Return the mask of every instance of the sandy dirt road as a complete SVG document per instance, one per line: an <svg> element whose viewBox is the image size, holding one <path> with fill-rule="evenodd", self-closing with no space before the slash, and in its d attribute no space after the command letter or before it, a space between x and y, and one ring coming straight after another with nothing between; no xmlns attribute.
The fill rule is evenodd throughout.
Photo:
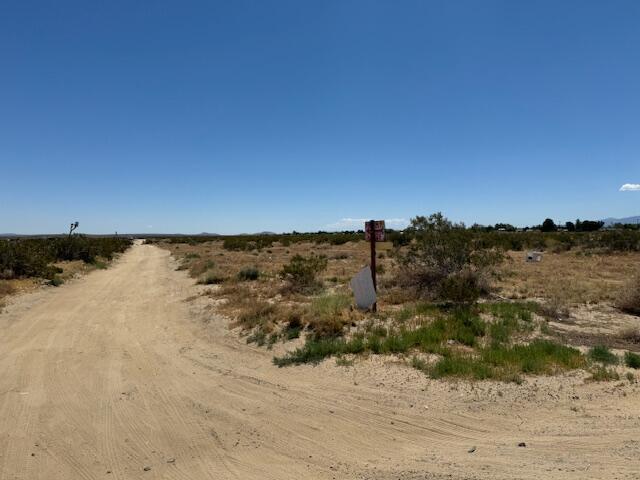
<svg viewBox="0 0 640 480"><path fill-rule="evenodd" d="M137 244L106 271L97 271L70 284L19 297L0 317L0 479L299 479L566 478L640 478L640 396L637 385L585 385L581 378L530 380L526 385L460 384L431 381L415 371L377 358L345 368L328 361L321 365L279 369L271 364L272 352L247 346L203 300L190 298L198 291L165 250Z"/></svg>

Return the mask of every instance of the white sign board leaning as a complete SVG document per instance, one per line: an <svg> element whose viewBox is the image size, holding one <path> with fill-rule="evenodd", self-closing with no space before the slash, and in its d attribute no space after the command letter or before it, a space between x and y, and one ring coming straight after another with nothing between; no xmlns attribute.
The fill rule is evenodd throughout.
<svg viewBox="0 0 640 480"><path fill-rule="evenodd" d="M364 310L371 308L377 301L375 288L374 287L370 267L366 266L357 273L350 282L351 289L353 290L357 307Z"/></svg>

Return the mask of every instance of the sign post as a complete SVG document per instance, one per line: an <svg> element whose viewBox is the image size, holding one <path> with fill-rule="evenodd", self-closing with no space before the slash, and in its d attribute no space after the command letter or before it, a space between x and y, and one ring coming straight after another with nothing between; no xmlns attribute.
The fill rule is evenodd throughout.
<svg viewBox="0 0 640 480"><path fill-rule="evenodd" d="M385 224L384 220L371 220L365 223L365 240L370 241L371 259L371 273L374 289L377 292L376 265L376 242L381 242L385 240ZM377 311L377 303L372 304L372 311Z"/></svg>

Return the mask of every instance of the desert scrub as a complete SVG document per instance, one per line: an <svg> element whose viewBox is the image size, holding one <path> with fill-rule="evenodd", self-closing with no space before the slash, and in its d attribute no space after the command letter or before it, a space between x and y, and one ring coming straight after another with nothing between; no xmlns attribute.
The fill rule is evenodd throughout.
<svg viewBox="0 0 640 480"><path fill-rule="evenodd" d="M283 267L281 271L281 276L287 281L289 289L296 292L312 291L320 286L317 276L326 269L328 264L327 257L323 255L315 255L313 254L307 257L300 255L295 255L288 264Z"/></svg>
<svg viewBox="0 0 640 480"><path fill-rule="evenodd" d="M636 369L640 369L640 355L636 353L630 352L626 352L624 357L625 365L630 368Z"/></svg>
<svg viewBox="0 0 640 480"><path fill-rule="evenodd" d="M214 285L221 284L225 279L221 276L211 272L209 272L198 279L197 283L201 285Z"/></svg>
<svg viewBox="0 0 640 480"><path fill-rule="evenodd" d="M400 267L398 282L404 287L413 289L419 297L434 300L448 301L456 303L473 303L482 294L488 291L488 279L492 268L502 260L502 255L498 249L488 248L478 241L478 236L460 224L454 224L439 213L427 217L419 216L411 220L411 226L407 229L413 241L404 249L397 249L395 255Z"/></svg>
<svg viewBox="0 0 640 480"><path fill-rule="evenodd" d="M443 351L443 344L450 340L460 344L469 346L476 345L478 337L484 336L486 325L478 316L465 309L459 309L448 315L442 315L414 329L401 328L372 328L367 332L354 334L350 339L334 337L310 336L303 347L299 348L283 357L273 360L279 366L312 362L318 362L329 356L340 354L369 352L374 354L405 353L412 349L416 349L429 353L439 353Z"/></svg>
<svg viewBox="0 0 640 480"><path fill-rule="evenodd" d="M237 276L239 280L244 281L254 281L258 279L260 275L259 270L255 267L248 267L241 270L240 271Z"/></svg>
<svg viewBox="0 0 640 480"><path fill-rule="evenodd" d="M603 345L599 345L591 348L588 353L589 358L593 361L601 363L605 365L615 365L619 363L619 359L614 353L609 350L609 348Z"/></svg>
<svg viewBox="0 0 640 480"><path fill-rule="evenodd" d="M497 303L486 303L478 306L479 310L482 312L491 314L494 320L489 327L489 336L494 344L499 344L506 343L512 340L514 333L524 331L530 331L534 329L532 312L537 309L537 305L532 302L499 302Z"/></svg>
<svg viewBox="0 0 640 480"><path fill-rule="evenodd" d="M314 298L308 308L306 315L308 319L309 327L318 337L335 336L341 336L345 325L349 320L348 310L352 303L351 297L343 294L326 294L321 296Z"/></svg>
<svg viewBox="0 0 640 480"><path fill-rule="evenodd" d="M48 284L55 287L62 286L60 285L64 284L64 280L60 277L56 275L48 281Z"/></svg>
<svg viewBox="0 0 640 480"><path fill-rule="evenodd" d="M75 235L69 236L35 239L17 239L0 241L0 278L10 279L15 278L37 277L51 279L60 271L50 264L59 261L81 260L86 263L93 263L99 258L111 260L115 254L123 252L132 244L131 240L120 237L90 237Z"/></svg>
<svg viewBox="0 0 640 480"><path fill-rule="evenodd" d="M592 373L591 377L590 377L585 380L590 381L594 381L598 382L603 381L616 381L620 379L619 374L615 370L607 368L603 366L598 366Z"/></svg>
<svg viewBox="0 0 640 480"><path fill-rule="evenodd" d="M616 303L617 307L624 312L636 315L640 315L640 274L629 281L624 287Z"/></svg>

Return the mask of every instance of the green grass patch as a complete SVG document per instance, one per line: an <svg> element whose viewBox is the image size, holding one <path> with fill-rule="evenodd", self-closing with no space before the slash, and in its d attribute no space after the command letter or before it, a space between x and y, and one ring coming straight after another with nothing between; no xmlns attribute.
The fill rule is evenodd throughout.
<svg viewBox="0 0 640 480"><path fill-rule="evenodd" d="M605 365L615 365L619 363L618 357L607 347L603 345L599 345L594 347L589 350L588 355L591 360L601 363Z"/></svg>
<svg viewBox="0 0 640 480"><path fill-rule="evenodd" d="M471 346L476 344L476 337L484 335L486 325L480 318L468 311L458 310L447 316L442 316L416 329L386 329L376 328L364 334L356 335L348 340L343 339L310 337L306 341L305 345L274 361L279 366L312 362L316 363L330 356L348 353L359 353L367 351L376 354L405 353L413 348L430 353L439 353L443 351L442 343L448 340L455 340L465 345ZM325 313L333 311L328 305L332 305L333 299L330 303L323 299L322 308L315 311Z"/></svg>
<svg viewBox="0 0 640 480"><path fill-rule="evenodd" d="M624 358L626 366L630 368L636 369L640 369L640 356L639 354L627 351Z"/></svg>
<svg viewBox="0 0 640 480"><path fill-rule="evenodd" d="M587 379L589 381L598 381L596 382L605 381L615 381L620 379L619 374L615 370L607 368L603 366L599 366L593 371L592 376Z"/></svg>
<svg viewBox="0 0 640 480"><path fill-rule="evenodd" d="M498 302L496 303L488 303L480 304L479 307L482 312L488 313L500 319L507 320L518 320L526 322L532 322L532 312L536 311L537 305L533 302Z"/></svg>
<svg viewBox="0 0 640 480"><path fill-rule="evenodd" d="M107 263L101 260L96 259L92 264L96 269L107 269Z"/></svg>
<svg viewBox="0 0 640 480"><path fill-rule="evenodd" d="M493 345L481 351L480 356L483 362L496 367L521 373L538 374L553 374L560 370L574 369L583 367L585 363L584 357L579 350L547 340L539 339L525 345L515 345L511 346Z"/></svg>
<svg viewBox="0 0 640 480"><path fill-rule="evenodd" d="M430 371L431 377L436 378L452 377L469 378L480 380L495 378L495 372L490 366L482 362L477 358L470 355L450 355L442 358L436 363Z"/></svg>
<svg viewBox="0 0 640 480"><path fill-rule="evenodd" d="M406 306L405 306L395 314L395 319L401 322L405 322L410 319L419 316L425 316L425 317L438 315L440 313L440 309L435 305L430 303L422 302L418 302L418 303Z"/></svg>
<svg viewBox="0 0 640 480"><path fill-rule="evenodd" d="M350 296L342 294L326 294L313 299L309 309L309 316L320 319L330 319L340 315L344 309L348 308L351 304L352 300Z"/></svg>

